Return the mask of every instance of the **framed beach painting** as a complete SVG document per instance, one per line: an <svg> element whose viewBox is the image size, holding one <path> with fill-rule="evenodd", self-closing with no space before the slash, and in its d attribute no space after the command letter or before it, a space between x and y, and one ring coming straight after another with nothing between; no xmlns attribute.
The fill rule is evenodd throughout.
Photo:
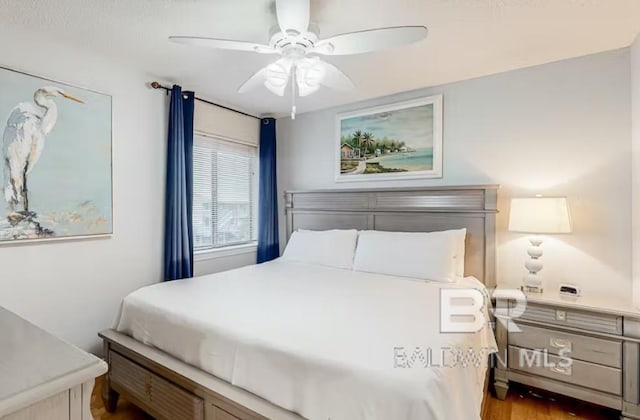
<svg viewBox="0 0 640 420"><path fill-rule="evenodd" d="M111 235L112 229L112 98L108 95L0 67L0 127L2 144L0 159L2 177L0 187L0 245L23 242L102 236Z"/></svg>
<svg viewBox="0 0 640 420"><path fill-rule="evenodd" d="M337 115L336 182L360 181L391 180L442 177L442 94L370 108Z"/></svg>

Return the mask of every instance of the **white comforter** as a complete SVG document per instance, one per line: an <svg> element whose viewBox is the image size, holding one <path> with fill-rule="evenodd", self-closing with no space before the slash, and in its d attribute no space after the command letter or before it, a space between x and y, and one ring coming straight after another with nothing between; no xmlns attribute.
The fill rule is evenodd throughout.
<svg viewBox="0 0 640 420"><path fill-rule="evenodd" d="M440 353L450 354L452 349L483 351L496 345L489 327L476 334L443 334L439 332L439 289L443 287L483 287L476 279L465 279L451 285L281 261L277 261L197 278L158 284L140 289L125 298L116 329L148 345L153 346L286 409L313 420L373 420L466 420L479 419L486 358L477 366L464 366L447 356L447 367L427 366L418 356L411 365L410 356L427 355L432 348L432 364L442 365ZM401 359L404 351L409 359Z"/></svg>

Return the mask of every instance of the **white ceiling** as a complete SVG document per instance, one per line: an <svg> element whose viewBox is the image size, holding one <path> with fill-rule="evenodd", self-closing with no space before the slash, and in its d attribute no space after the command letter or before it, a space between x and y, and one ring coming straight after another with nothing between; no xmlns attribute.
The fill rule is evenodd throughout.
<svg viewBox="0 0 640 420"><path fill-rule="evenodd" d="M393 93L446 83L627 46L640 30L640 0L312 0L312 20L319 25L322 37L352 31L386 26L409 25L426 25L430 31L428 38L420 43L399 49L355 56L329 57L329 61L343 69L355 82L357 88L348 93L323 90L309 97L299 99L298 110L304 112ZM270 28L275 24L272 0L0 0L0 25L27 28L51 39L100 52L115 60L127 62L163 82L177 82L201 96L257 114L288 114L290 106L288 97L276 97L264 89L242 95L235 92L239 85L273 57L241 52L208 50L171 44L166 40L169 35L193 35L267 42Z"/></svg>

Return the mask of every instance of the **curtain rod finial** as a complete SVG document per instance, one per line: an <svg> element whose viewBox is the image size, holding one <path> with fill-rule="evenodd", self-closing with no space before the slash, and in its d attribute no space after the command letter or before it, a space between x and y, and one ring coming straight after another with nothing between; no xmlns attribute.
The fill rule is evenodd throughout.
<svg viewBox="0 0 640 420"><path fill-rule="evenodd" d="M158 89L162 87L159 82L155 81L154 81L150 83L150 86L154 89Z"/></svg>

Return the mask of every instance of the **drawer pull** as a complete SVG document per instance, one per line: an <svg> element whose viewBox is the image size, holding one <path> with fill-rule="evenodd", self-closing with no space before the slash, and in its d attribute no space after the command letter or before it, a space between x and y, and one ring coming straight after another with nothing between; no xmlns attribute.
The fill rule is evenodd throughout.
<svg viewBox="0 0 640 420"><path fill-rule="evenodd" d="M570 351L571 351L572 345L571 341L566 339L552 338L550 338L549 343L551 347L559 349L566 349Z"/></svg>
<svg viewBox="0 0 640 420"><path fill-rule="evenodd" d="M556 365L556 366L551 367L550 370L552 372L570 376L572 375L572 371L571 366L567 366L565 367Z"/></svg>

